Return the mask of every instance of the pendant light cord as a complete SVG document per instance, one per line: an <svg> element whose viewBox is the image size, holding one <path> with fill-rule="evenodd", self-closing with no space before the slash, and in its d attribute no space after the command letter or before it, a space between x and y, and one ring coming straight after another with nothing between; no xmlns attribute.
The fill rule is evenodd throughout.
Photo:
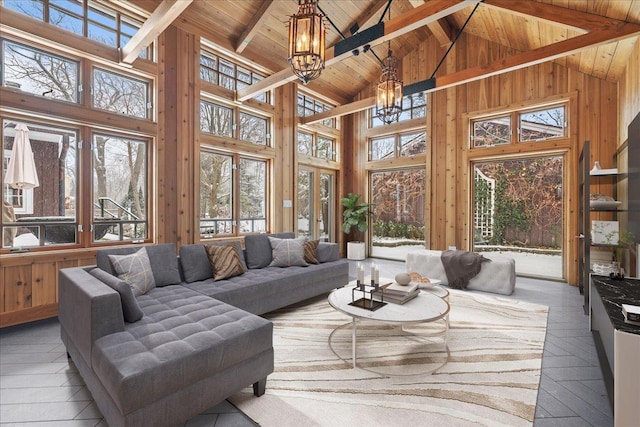
<svg viewBox="0 0 640 427"><path fill-rule="evenodd" d="M478 7L484 0L482 0L476 4L473 10L464 23L456 35L454 39L436 67L431 76L430 79L434 78L437 72L458 39L461 34Z"/></svg>

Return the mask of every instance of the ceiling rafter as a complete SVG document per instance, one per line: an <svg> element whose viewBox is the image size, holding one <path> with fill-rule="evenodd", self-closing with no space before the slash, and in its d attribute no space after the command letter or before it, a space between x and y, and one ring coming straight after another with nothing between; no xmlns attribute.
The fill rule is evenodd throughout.
<svg viewBox="0 0 640 427"><path fill-rule="evenodd" d="M247 27L239 37L235 45L235 53L242 53L259 30L263 21L263 17L267 15L273 8L276 3L272 0L264 0L260 7L251 20L247 25Z"/></svg>
<svg viewBox="0 0 640 427"><path fill-rule="evenodd" d="M353 25L358 25L359 28L358 31L368 28L375 24L376 16L382 9L384 9L389 0L378 0L373 5L365 10L366 11L356 18L349 27L349 30L355 26ZM350 33L350 35L354 35L355 33Z"/></svg>
<svg viewBox="0 0 640 427"><path fill-rule="evenodd" d="M429 23L437 20L469 6L477 4L481 0L432 0L403 14L384 22L384 32L382 36L364 43L373 47L392 39L408 33ZM290 68L286 68L266 78L259 82L241 89L237 91L237 101L243 101L263 92L283 85L297 79ZM335 54L335 45L325 49L325 67L330 66L352 55L351 50L337 55ZM353 39L350 37L345 40Z"/></svg>
<svg viewBox="0 0 640 427"><path fill-rule="evenodd" d="M429 29L441 46L447 46L452 43L456 33L456 31L449 23L445 17L441 19L433 22L426 25ZM409 0L409 2L414 8L419 6L425 3L425 0Z"/></svg>
<svg viewBox="0 0 640 427"><path fill-rule="evenodd" d="M574 10L569 10L548 4L529 2L515 2L507 0L485 0L484 5L501 9L503 11L538 18L555 24L568 25L584 33L574 37L528 51L497 59L491 63L459 71L436 78L432 88L424 91L431 92L455 86L549 61L585 50L632 37L640 35L640 25ZM300 123L306 124L314 123L328 118L337 117L365 110L375 105L375 97L371 97L354 102L314 115L301 118Z"/></svg>
<svg viewBox="0 0 640 427"><path fill-rule="evenodd" d="M127 64L131 64L137 59L140 52L148 46L191 4L193 0L163 0L125 46L122 48L121 55L122 55L121 62Z"/></svg>

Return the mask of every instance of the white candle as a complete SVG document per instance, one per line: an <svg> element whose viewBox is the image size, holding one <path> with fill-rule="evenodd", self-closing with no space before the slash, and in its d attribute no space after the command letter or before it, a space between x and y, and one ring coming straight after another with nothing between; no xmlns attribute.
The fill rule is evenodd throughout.
<svg viewBox="0 0 640 427"><path fill-rule="evenodd" d="M375 263L372 263L371 265L370 276L370 280L375 280L375 273L376 267Z"/></svg>
<svg viewBox="0 0 640 427"><path fill-rule="evenodd" d="M361 283L364 282L364 267L360 264L358 264L357 267L357 280L361 282Z"/></svg>
<svg viewBox="0 0 640 427"><path fill-rule="evenodd" d="M377 266L374 271L374 284L378 285L379 283L379 270Z"/></svg>

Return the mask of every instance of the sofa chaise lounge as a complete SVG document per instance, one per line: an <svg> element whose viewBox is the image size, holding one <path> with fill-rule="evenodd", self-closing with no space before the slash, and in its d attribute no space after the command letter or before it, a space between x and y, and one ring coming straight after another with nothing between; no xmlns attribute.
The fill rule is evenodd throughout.
<svg viewBox="0 0 640 427"><path fill-rule="evenodd" d="M348 284L348 260L339 258L337 244L320 243L317 249L318 265L281 267L271 267L271 247L267 235L253 235L245 237L245 249L239 251L247 268L244 274L222 280L214 281L205 246L201 244L181 246L178 258L173 244L145 246L155 283L148 292L133 297L143 316L137 321L125 321L133 313L126 293L120 292L109 255L127 255L136 252L140 247L117 248L99 251L96 266L61 269L59 275L59 314L62 340L100 410L110 426L169 426L184 422L251 384L257 397L265 392L266 376L273 371L272 324L259 315L326 292ZM276 237L292 239L293 233L280 233Z"/></svg>

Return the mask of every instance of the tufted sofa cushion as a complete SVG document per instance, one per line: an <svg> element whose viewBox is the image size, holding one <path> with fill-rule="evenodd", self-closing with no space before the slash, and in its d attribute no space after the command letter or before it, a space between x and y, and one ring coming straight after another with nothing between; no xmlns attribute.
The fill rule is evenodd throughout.
<svg viewBox="0 0 640 427"><path fill-rule="evenodd" d="M152 289L149 293L136 298L145 316L138 322L127 324L124 331L105 336L96 341L91 359L93 369L120 410L125 414L159 400L193 384L272 348L272 324L268 321L227 304L183 287L184 286L169 286Z"/></svg>

